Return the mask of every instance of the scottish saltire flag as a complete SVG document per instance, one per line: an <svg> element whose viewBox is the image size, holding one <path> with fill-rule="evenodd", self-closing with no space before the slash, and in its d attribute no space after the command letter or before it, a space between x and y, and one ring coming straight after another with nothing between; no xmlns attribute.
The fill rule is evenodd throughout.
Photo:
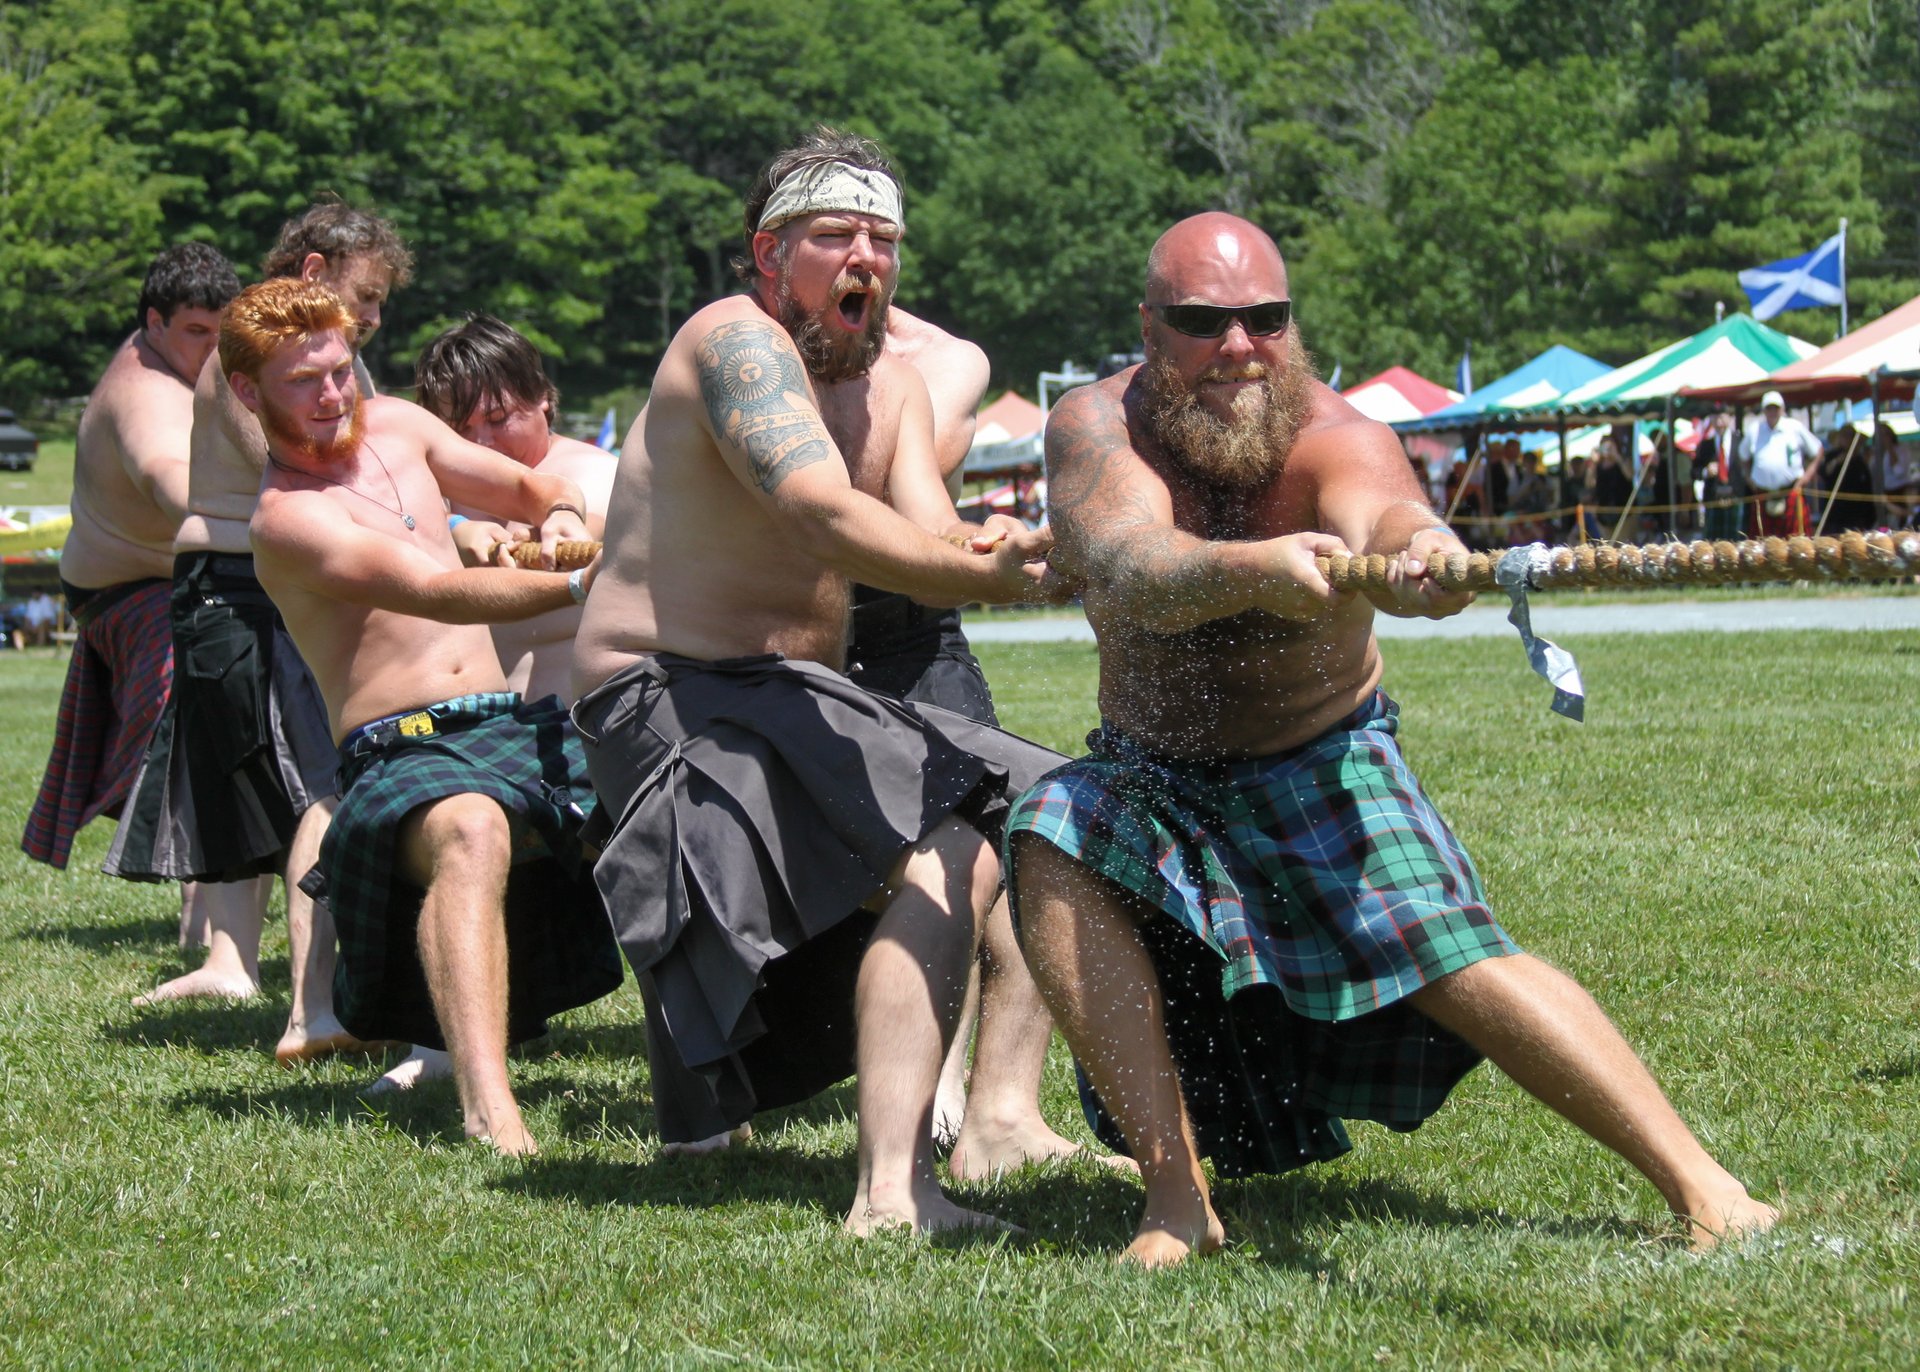
<svg viewBox="0 0 1920 1372"><path fill-rule="evenodd" d="M1844 299L1844 230L1806 254L1739 272L1738 281L1752 303L1752 316L1762 322L1786 310L1815 307L1841 307Z"/></svg>
<svg viewBox="0 0 1920 1372"><path fill-rule="evenodd" d="M1337 363L1327 381L1328 388L1338 392L1342 373L1342 364Z"/></svg>
<svg viewBox="0 0 1920 1372"><path fill-rule="evenodd" d="M1473 390L1470 355L1471 349L1470 341L1465 347L1457 369L1454 389L1464 397Z"/></svg>
<svg viewBox="0 0 1920 1372"><path fill-rule="evenodd" d="M619 440L617 435L616 408L610 407L605 416L595 444L604 450L613 451L618 450Z"/></svg>

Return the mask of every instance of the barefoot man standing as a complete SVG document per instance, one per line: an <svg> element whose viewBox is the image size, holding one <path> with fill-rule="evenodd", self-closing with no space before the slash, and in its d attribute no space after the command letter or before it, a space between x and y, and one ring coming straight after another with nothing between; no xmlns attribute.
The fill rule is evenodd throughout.
<svg viewBox="0 0 1920 1372"><path fill-rule="evenodd" d="M1493 919L1471 862L1414 781L1397 747L1397 708L1383 693L1373 613L1443 617L1471 598L1442 592L1424 571L1434 557L1462 550L1416 488L1397 439L1316 381L1291 316L1286 269L1270 237L1238 217L1206 213L1173 226L1152 249L1142 309L1146 364L1065 397L1048 423L1047 462L1059 560L1085 581L1085 603L1099 642L1101 725L1090 751L1020 798L1009 832L1016 912L1033 972L1094 1093L1089 1120L1142 1164L1147 1207L1128 1256L1158 1266L1223 1242L1198 1159L1210 1154L1223 1175L1280 1171L1347 1151L1342 1116L1416 1128L1482 1055L1645 1174L1701 1243L1768 1226L1777 1217L1702 1149L1604 1013L1572 979L1516 949ZM1314 556L1349 549L1394 557L1390 589L1369 600L1333 593Z"/></svg>
<svg viewBox="0 0 1920 1372"><path fill-rule="evenodd" d="M293 993L289 1024L275 1052L282 1062L363 1046L346 1034L330 1011L334 932L322 909L318 922L298 883L313 864L332 803L337 761L318 687L255 575L248 531L267 455L260 424L234 397L215 357L202 368L195 388L187 515L174 541L172 627L177 667L174 690L156 728L104 870L129 879L197 881L196 915L205 922L210 955L201 967L144 995L142 1004L193 995L245 996L258 988L258 946L274 873L286 876ZM388 222L337 202L324 202L285 223L263 266L263 276L320 281L352 304L356 361L379 322L387 294L410 277L411 257Z"/></svg>
<svg viewBox="0 0 1920 1372"><path fill-rule="evenodd" d="M119 815L170 688L173 663L168 611L173 540L186 512L194 379L214 349L221 310L240 286L228 260L202 243L165 249L151 264L141 292L137 329L117 351L90 398L77 434L71 530L62 551L60 567L64 598L80 630L62 694L53 751L21 845L30 857L64 869L75 833L98 814Z"/></svg>
<svg viewBox="0 0 1920 1372"><path fill-rule="evenodd" d="M319 869L342 940L336 994L342 1024L360 1039L395 1039L449 1048L469 1135L511 1154L535 1150L507 1080L507 1043L542 1033L546 1016L594 1000L620 983L620 965L577 838L593 802L578 744L557 701L528 704L507 689L486 625L583 601L592 575L461 567L448 530L443 497L498 511L538 529L549 565L555 540L585 537L579 488L466 442L422 409L397 400L357 396L349 310L325 287L283 277L245 290L223 318L219 359L237 398L262 421L269 465L251 527L257 572L318 679L341 755L342 802L322 846Z"/></svg>
<svg viewBox="0 0 1920 1372"><path fill-rule="evenodd" d="M882 154L863 140L825 136L774 158L747 199L748 256L736 265L752 291L702 308L679 331L656 374L644 420L626 445L607 523L607 563L576 640L577 719L606 815L620 817L595 872L646 997L656 1123L668 1143L696 1143L741 1127L756 1111L807 1097L858 1069L858 1178L845 1225L856 1234L895 1224L922 1230L984 1222L940 1193L929 1135L936 1082L998 879L992 835L1020 778L1051 766L1052 753L938 707L916 707L858 688L841 675L850 579L946 604L1026 599L1040 593L1048 535L1023 531L976 553L927 533L864 491L902 442L928 442L927 388L911 367L881 352L903 221L899 186Z"/></svg>

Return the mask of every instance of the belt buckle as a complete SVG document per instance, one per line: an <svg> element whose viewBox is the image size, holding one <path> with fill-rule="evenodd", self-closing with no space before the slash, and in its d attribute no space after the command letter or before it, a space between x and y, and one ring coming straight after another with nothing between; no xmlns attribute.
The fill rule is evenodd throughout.
<svg viewBox="0 0 1920 1372"><path fill-rule="evenodd" d="M431 736L437 732L435 721L428 711L418 711L401 717L395 721L395 728L400 736L411 738Z"/></svg>

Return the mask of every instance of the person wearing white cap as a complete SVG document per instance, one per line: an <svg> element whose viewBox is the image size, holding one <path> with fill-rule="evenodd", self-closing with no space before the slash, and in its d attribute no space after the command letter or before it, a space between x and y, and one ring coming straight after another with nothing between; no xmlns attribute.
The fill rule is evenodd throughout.
<svg viewBox="0 0 1920 1372"><path fill-rule="evenodd" d="M1765 392L1761 402L1762 416L1752 431L1749 449L1752 455L1748 479L1754 490L1756 533L1758 537L1803 535L1810 532L1803 484L1813 474L1824 454L1824 446L1803 423L1784 414L1783 396L1776 390Z"/></svg>

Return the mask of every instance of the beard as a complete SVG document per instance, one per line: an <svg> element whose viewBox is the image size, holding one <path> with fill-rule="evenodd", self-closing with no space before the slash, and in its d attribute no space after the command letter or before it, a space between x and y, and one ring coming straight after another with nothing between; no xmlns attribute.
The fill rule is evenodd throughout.
<svg viewBox="0 0 1920 1372"><path fill-rule="evenodd" d="M1300 343L1297 327L1288 328L1288 363L1277 370L1254 358L1237 368L1214 367L1201 374L1197 384L1251 379L1259 384L1242 390L1232 401L1232 417L1223 419L1208 409L1165 356L1151 356L1141 369L1143 426L1166 454L1199 478L1218 487L1245 491L1263 486L1280 474L1296 437L1312 412L1313 360Z"/></svg>
<svg viewBox="0 0 1920 1372"><path fill-rule="evenodd" d="M792 298L789 263L783 253L776 279L774 295L775 317L788 332L811 378L828 385L864 376L870 370L885 345L888 309L893 291L875 279L862 279L843 272L835 281L829 293L827 311L837 311L840 301L852 292L865 292L869 297L867 323L856 333L830 329L822 319L803 310Z"/></svg>
<svg viewBox="0 0 1920 1372"><path fill-rule="evenodd" d="M306 460L329 464L341 462L353 455L360 446L364 428L364 408L355 394L345 427L337 430L332 439L325 442L317 441L301 428L291 412L282 410L263 394L261 398L260 418L264 432L270 441L276 441L288 455Z"/></svg>

